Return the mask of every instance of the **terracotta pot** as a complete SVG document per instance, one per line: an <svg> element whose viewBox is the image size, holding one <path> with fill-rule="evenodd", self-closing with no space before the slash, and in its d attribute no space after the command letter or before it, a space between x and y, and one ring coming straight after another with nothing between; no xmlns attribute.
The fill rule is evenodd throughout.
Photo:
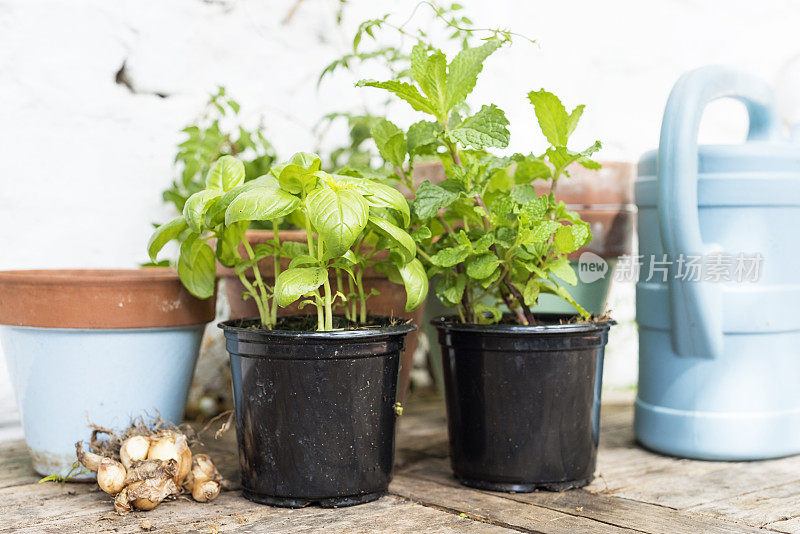
<svg viewBox="0 0 800 534"><path fill-rule="evenodd" d="M147 268L132 270L40 270L0 271L0 324L35 327L91 329L107 329L184 326L210 322L215 317L215 299L200 300L191 295L182 285L174 270L167 268Z"/></svg>
<svg viewBox="0 0 800 534"><path fill-rule="evenodd" d="M12 271L0 272L0 338L22 419L26 439L34 469L41 474L67 474L76 460L75 443L89 437L88 421L104 427L120 430L127 426L133 417L159 414L165 420L178 424L182 420L188 391L205 325L215 317L215 298L200 302L186 291L174 271L167 269L144 269L140 270L114 270Z"/></svg>
<svg viewBox="0 0 800 534"><path fill-rule="evenodd" d="M368 308L370 314L411 319L418 325L422 324L424 305L410 313L405 312L406 295L404 289L373 269L366 269L363 276L363 282L366 292L373 288L380 293L368 298ZM232 269L218 265L218 273L225 279L225 291L231 307L231 319L258 317L258 310L252 299L244 300L240 296L246 291L239 278ZM419 341L419 330L409 333L406 339L406 347L401 357L398 393L398 400L403 403L408 393L411 372L413 365L413 355ZM272 256L259 261L259 269L266 285L274 285L274 264ZM268 242L273 239L273 232L266 230L248 230L246 237L252 246ZM306 233L302 230L284 230L279 233L280 241L306 242ZM313 308L299 309L296 303L286 308L278 308L279 316L316 313ZM281 262L281 269L288 269L289 261L286 257ZM252 272L248 272L248 278L252 277Z"/></svg>

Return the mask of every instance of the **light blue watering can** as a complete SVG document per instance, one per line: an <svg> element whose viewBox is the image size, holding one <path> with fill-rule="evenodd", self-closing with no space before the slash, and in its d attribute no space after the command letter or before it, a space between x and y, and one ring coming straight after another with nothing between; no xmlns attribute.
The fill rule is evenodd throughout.
<svg viewBox="0 0 800 534"><path fill-rule="evenodd" d="M635 434L644 447L682 457L718 460L745 460L777 457L800 453L800 214L800 147L784 139L769 85L749 74L723 67L705 67L686 74L674 86L664 113L659 149L641 157L636 188L639 252L642 256L636 298L639 333L639 385L635 411ZM747 141L739 145L697 145L697 135L704 108L709 102L727 96L745 103L750 123Z"/></svg>

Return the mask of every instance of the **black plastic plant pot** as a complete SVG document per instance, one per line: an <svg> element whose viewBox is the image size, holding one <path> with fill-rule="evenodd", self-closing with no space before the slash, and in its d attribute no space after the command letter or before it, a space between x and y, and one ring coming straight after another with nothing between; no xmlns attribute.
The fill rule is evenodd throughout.
<svg viewBox="0 0 800 534"><path fill-rule="evenodd" d="M369 502L385 494L392 476L396 417L394 407L399 364L406 334L417 328L412 324L321 332L302 332L256 329L257 320L230 320L219 325L224 331L227 349L230 354L243 496L255 502L284 507L301 507L316 503L323 507L341 507Z"/></svg>
<svg viewBox="0 0 800 534"><path fill-rule="evenodd" d="M561 324L568 316L536 316L540 324L535 326L459 324L454 317L441 317L431 321L438 331L443 357L448 426L452 469L462 484L492 491L525 492L541 489L557 491L585 486L592 480L595 468L599 433L600 399L604 350L611 322Z"/></svg>

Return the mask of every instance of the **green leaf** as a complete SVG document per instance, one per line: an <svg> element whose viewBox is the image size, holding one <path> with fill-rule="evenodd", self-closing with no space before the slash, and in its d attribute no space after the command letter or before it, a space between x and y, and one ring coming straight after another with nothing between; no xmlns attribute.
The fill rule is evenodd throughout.
<svg viewBox="0 0 800 534"><path fill-rule="evenodd" d="M244 222L223 228L221 234L217 240L216 247L216 255L219 262L226 267L233 267L239 259L238 254L238 248L244 237L248 224Z"/></svg>
<svg viewBox="0 0 800 534"><path fill-rule="evenodd" d="M321 160L318 155L310 153L301 152L293 155L288 162L277 170L278 174L278 181L282 189L293 194L306 194L314 188L318 181L316 174L320 169L321 165Z"/></svg>
<svg viewBox="0 0 800 534"><path fill-rule="evenodd" d="M404 285L407 297L405 311L408 312L412 311L419 307L425 301L428 291L428 279L424 268L419 260L415 258L404 265L398 268L401 277Z"/></svg>
<svg viewBox="0 0 800 534"><path fill-rule="evenodd" d="M576 309L583 318L588 318L592 315L578 303L565 287L556 284L549 280L547 280L542 282L542 292L551 293L563 299Z"/></svg>
<svg viewBox="0 0 800 534"><path fill-rule="evenodd" d="M554 243L558 252L564 254L570 253L577 249L570 226L563 225L555 233Z"/></svg>
<svg viewBox="0 0 800 534"><path fill-rule="evenodd" d="M416 255L416 246L412 237L405 231L384 219L372 216L369 216L369 225L383 235L389 238L399 246L395 249L403 258L403 263L409 263Z"/></svg>
<svg viewBox="0 0 800 534"><path fill-rule="evenodd" d="M201 299L206 299L213 295L215 287L215 277L216 265L214 253L210 246L200 239L196 239L196 234L194 239L189 239L182 244L180 257L177 264L177 270L180 280L190 293Z"/></svg>
<svg viewBox="0 0 800 534"><path fill-rule="evenodd" d="M294 268L285 270L280 273L275 284L275 292L274 296L277 300L277 304L282 307L288 306L304 295L312 292L322 285L327 277L327 269L320 267L303 267L301 268Z"/></svg>
<svg viewBox="0 0 800 534"><path fill-rule="evenodd" d="M204 216L209 207L223 194L221 189L206 189L196 193L189 197L184 205L183 211L183 215L189 227L194 232L200 232L204 221Z"/></svg>
<svg viewBox="0 0 800 534"><path fill-rule="evenodd" d="M532 185L527 184L523 184L516 187L511 191L511 196L515 202L521 204L525 204L529 202L537 201L538 195L535 189Z"/></svg>
<svg viewBox="0 0 800 534"><path fill-rule="evenodd" d="M149 256L154 263L157 262L157 256L159 251L170 241L179 237L188 227L188 225L183 217L178 217L158 227L150 237L147 248Z"/></svg>
<svg viewBox="0 0 800 534"><path fill-rule="evenodd" d="M541 88L539 91L532 91L527 94L530 101L534 106L534 110L540 127L542 132L550 143L555 146L566 146L569 134L569 117L563 105L556 95ZM581 116L579 112L577 116Z"/></svg>
<svg viewBox="0 0 800 534"><path fill-rule="evenodd" d="M450 205L459 198L459 194L426 181L421 184L417 190L413 208L415 213L420 219L425 220L435 217L440 210Z"/></svg>
<svg viewBox="0 0 800 534"><path fill-rule="evenodd" d="M464 261L468 256L471 248L467 245L458 245L456 246L442 249L432 256L430 260L432 264L442 267L451 267Z"/></svg>
<svg viewBox="0 0 800 534"><path fill-rule="evenodd" d="M444 109L448 110L464 101L474 88L486 58L501 46L501 41L493 39L478 47L464 49L455 56L448 68L448 76L444 102Z"/></svg>
<svg viewBox="0 0 800 534"><path fill-rule="evenodd" d="M450 276L442 279L436 284L436 295L446 306L454 306L460 303L466 286L466 275L460 274L454 277Z"/></svg>
<svg viewBox="0 0 800 534"><path fill-rule="evenodd" d="M436 50L429 55L426 45L419 43L413 47L411 54L411 71L414 79L433 105L436 112L440 114L447 112L449 108L444 107L444 102L447 79L447 67L446 58L443 52Z"/></svg>
<svg viewBox="0 0 800 534"><path fill-rule="evenodd" d="M390 208L400 213L406 226L410 225L410 208L407 200L398 190L376 181L367 179L350 179L341 181L343 185L354 187L359 193L365 197L370 206L377 208Z"/></svg>
<svg viewBox="0 0 800 534"><path fill-rule="evenodd" d="M494 253L489 252L481 255L470 257L466 262L466 272L469 277L480 280L491 276L501 263Z"/></svg>
<svg viewBox="0 0 800 534"><path fill-rule="evenodd" d="M552 174L552 170L542 158L531 156L527 156L517 160L517 165L514 174L514 179L517 184L528 184L536 179L549 179Z"/></svg>
<svg viewBox="0 0 800 534"><path fill-rule="evenodd" d="M406 138L407 152L412 156L420 153L422 149L438 142L439 136L442 131L441 125L436 122L430 121L420 121L411 125L407 131Z"/></svg>
<svg viewBox="0 0 800 534"><path fill-rule="evenodd" d="M450 132L451 138L465 146L471 146L476 149L481 149L489 147L504 148L508 145L510 134L507 128L509 123L503 111L494 105L488 106L484 105L475 115L468 117L457 127Z"/></svg>
<svg viewBox="0 0 800 534"><path fill-rule="evenodd" d="M227 191L243 183L245 176L244 164L236 158L228 155L224 155L217 160L208 172L206 179L206 188L219 189L223 191Z"/></svg>
<svg viewBox="0 0 800 534"><path fill-rule="evenodd" d="M385 119L379 119L373 126L371 130L372 135L381 156L392 165L398 167L402 167L405 160L406 152L406 141L403 131L391 122Z"/></svg>
<svg viewBox="0 0 800 534"><path fill-rule="evenodd" d="M226 192L209 208L206 214L207 225L210 227L215 227L224 222L225 218L225 213L229 205L241 194L247 191L263 187L278 189L280 187L276 178L270 175L263 175L238 186Z"/></svg>
<svg viewBox="0 0 800 534"><path fill-rule="evenodd" d="M369 214L369 205L366 199L359 193L346 189L337 190L326 188L312 190L306 198L305 204L307 214L311 223L323 241L327 252L332 257L337 257L343 254L350 248L366 226Z"/></svg>
<svg viewBox="0 0 800 534"><path fill-rule="evenodd" d="M274 220L285 216L296 210L300 204L300 199L281 189L269 187L261 187L251 189L239 194L229 205L225 213L225 224L230 225L240 221Z"/></svg>
<svg viewBox="0 0 800 534"><path fill-rule="evenodd" d="M415 242L421 242L431 238L432 236L431 230L426 226L421 226L414 230L411 235Z"/></svg>
<svg viewBox="0 0 800 534"><path fill-rule="evenodd" d="M579 152L575 152L570 150L565 147L550 147L545 153L552 164L557 168L562 169L577 161L584 160L594 153L601 149L602 145L600 141L596 141L594 144L583 151Z"/></svg>
<svg viewBox="0 0 800 534"><path fill-rule="evenodd" d="M319 266L319 260L313 256L307 255L299 255L292 259L288 267L290 269L300 267L315 266Z"/></svg>
<svg viewBox="0 0 800 534"><path fill-rule="evenodd" d="M562 257L549 264L549 270L554 274L569 284L573 286L577 285L577 276L569 261L566 257Z"/></svg>
<svg viewBox="0 0 800 534"><path fill-rule="evenodd" d="M497 307L488 305L479 302L474 305L474 309L477 315L479 324L493 324L499 322L502 318L502 312Z"/></svg>
<svg viewBox="0 0 800 534"><path fill-rule="evenodd" d="M524 304L528 306L533 306L536 304L540 290L540 285L538 281L534 278L529 278L527 282L523 291Z"/></svg>
<svg viewBox="0 0 800 534"><path fill-rule="evenodd" d="M587 169L592 170L598 170L602 168L602 165L599 163L586 157L581 157L576 161L582 166Z"/></svg>
<svg viewBox="0 0 800 534"><path fill-rule="evenodd" d="M554 221L547 220L539 223L531 229L524 228L521 232L520 242L524 244L538 244L543 243L552 237L554 232L556 232L562 225Z"/></svg>
<svg viewBox="0 0 800 534"><path fill-rule="evenodd" d="M435 110L430 101L420 94L416 87L406 82L392 81L379 82L372 80L361 80L355 85L358 87L372 87L384 89L394 94L408 103L416 110L433 115L436 115Z"/></svg>

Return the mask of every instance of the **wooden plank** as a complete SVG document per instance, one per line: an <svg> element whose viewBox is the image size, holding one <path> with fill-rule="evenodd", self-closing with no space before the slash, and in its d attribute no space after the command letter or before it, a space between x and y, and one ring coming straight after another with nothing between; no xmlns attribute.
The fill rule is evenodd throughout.
<svg viewBox="0 0 800 534"><path fill-rule="evenodd" d="M687 513L711 517L722 518L744 524L769 528L785 532L797 532L798 523L789 521L800 517L800 481L781 485L747 493L736 497L708 503L687 509Z"/></svg>
<svg viewBox="0 0 800 534"><path fill-rule="evenodd" d="M360 506L337 509L306 508L293 510L256 504L245 500L236 492L230 492L211 503L201 504L181 500L170 503L163 503L151 512L136 512L120 517L110 513L75 516L70 514L58 520L32 522L24 526L0 530L0 532L16 532L21 534L75 532L86 534L113 532L124 533L137 533L142 531L142 522L146 520L158 533L185 532L209 533L216 529L220 532L252 533L275 532L289 533L329 531L354 533L411 531L418 532L476 532L505 533L513 530L425 507L407 500L391 496Z"/></svg>
<svg viewBox="0 0 800 534"><path fill-rule="evenodd" d="M441 479L433 479L401 474L396 476L389 489L393 494L409 498L425 506L432 506L450 511L455 514L464 514L472 518L524 532L537 532L557 534L572 534L576 532L609 533L629 533L634 531L591 519L563 513L546 508L523 503L507 498L503 495L484 492L463 487L453 480Z"/></svg>
<svg viewBox="0 0 800 534"><path fill-rule="evenodd" d="M666 507L649 504L612 496L592 493L586 490L575 490L563 492L505 493L481 492L496 498L500 498L534 506L603 524L612 525L616 528L630 529L643 532L668 532L672 534L695 534L699 531L711 534L757 532L758 528L748 528L742 525L733 525L717 519L697 517ZM460 487L451 474L448 462L436 459L429 459L403 471L405 477L412 480L408 484L412 487L421 480L432 481L451 487ZM476 491L464 488L459 490L450 498L455 499L459 493ZM390 490L395 491L394 482Z"/></svg>

